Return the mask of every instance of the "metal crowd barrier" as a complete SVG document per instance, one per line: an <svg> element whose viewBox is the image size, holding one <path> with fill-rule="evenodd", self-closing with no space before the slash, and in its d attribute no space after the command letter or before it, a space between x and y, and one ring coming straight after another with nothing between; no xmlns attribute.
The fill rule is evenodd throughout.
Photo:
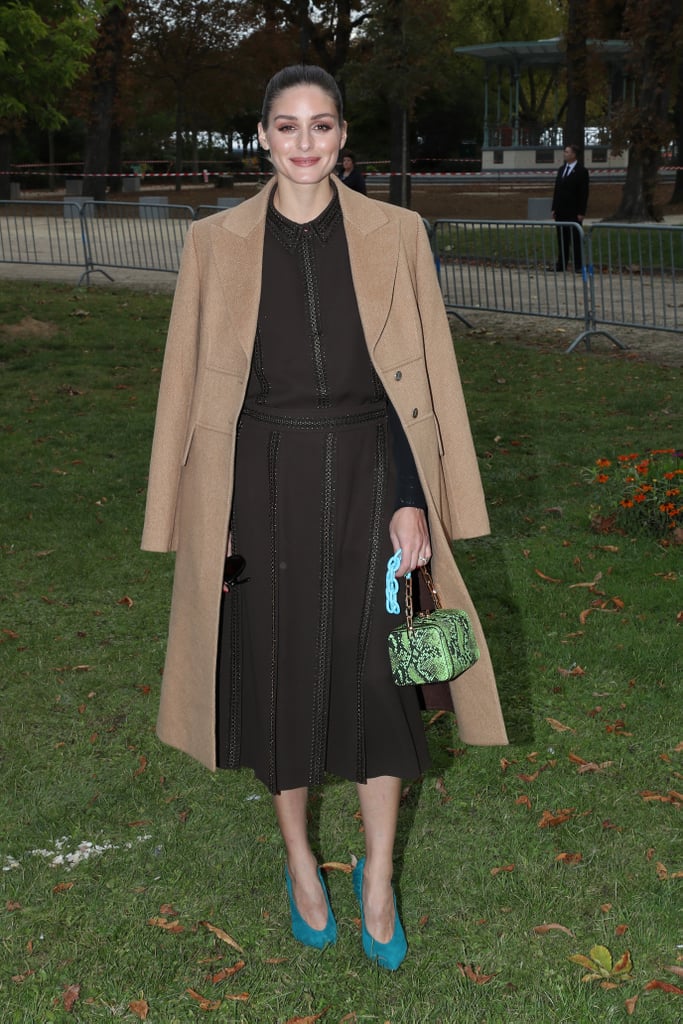
<svg viewBox="0 0 683 1024"><path fill-rule="evenodd" d="M570 352L582 342L589 348L591 336L604 335L620 348L626 347L607 326L639 327L667 331L681 331L683 315L680 311L683 288L683 227L663 225L596 224L587 229L572 225L581 250L581 273L575 273L573 258L564 272L555 270L559 260L558 223L546 221L513 221L437 220L431 234L436 264L447 309L472 327L461 311L486 311L580 321L582 328L566 351Z"/></svg>
<svg viewBox="0 0 683 1024"><path fill-rule="evenodd" d="M0 201L0 262L87 268L87 242L81 217L81 205L78 200L59 202L49 201L34 202L10 201Z"/></svg>
<svg viewBox="0 0 683 1024"><path fill-rule="evenodd" d="M598 223L585 230L573 225L580 246L582 271L575 274L573 259L566 270L558 271L558 225L551 221L436 220L429 231L446 307L471 327L463 312L484 311L576 321L580 329L568 349L569 353L583 341L588 349L592 335L603 334L619 347L625 346L607 327L636 327L666 331L683 330L683 226ZM86 197L71 197L61 202L22 200L0 201L0 262L72 267L83 270L79 283L97 272L111 278L106 269L123 268L176 273L189 223L217 211L223 207L171 205L163 198L134 202L96 202Z"/></svg>
<svg viewBox="0 0 683 1024"><path fill-rule="evenodd" d="M590 228L591 258L593 269L593 314L595 323L632 326L664 331L683 331L683 227L664 225L642 225L599 223Z"/></svg>
<svg viewBox="0 0 683 1024"><path fill-rule="evenodd" d="M193 207L162 203L94 202L84 202L82 213L88 245L88 264L85 277L96 271L107 274L102 268L119 268L177 272L187 230L195 216Z"/></svg>

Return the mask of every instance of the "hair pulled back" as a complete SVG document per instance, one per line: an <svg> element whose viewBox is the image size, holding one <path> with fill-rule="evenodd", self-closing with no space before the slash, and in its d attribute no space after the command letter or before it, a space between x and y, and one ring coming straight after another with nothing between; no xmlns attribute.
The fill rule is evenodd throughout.
<svg viewBox="0 0 683 1024"><path fill-rule="evenodd" d="M333 102L336 110L340 127L343 122L343 103L341 93L335 80L327 71L316 65L299 65L287 66L273 75L266 88L262 105L261 120L263 127L267 128L273 103L283 92L290 88L302 85L316 86L326 93Z"/></svg>

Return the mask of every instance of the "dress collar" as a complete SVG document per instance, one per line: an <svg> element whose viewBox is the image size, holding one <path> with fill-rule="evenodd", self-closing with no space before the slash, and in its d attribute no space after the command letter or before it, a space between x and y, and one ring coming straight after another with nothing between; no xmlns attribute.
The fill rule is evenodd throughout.
<svg viewBox="0 0 683 1024"><path fill-rule="evenodd" d="M323 245L327 243L342 220L342 214L338 194L336 188L329 204L314 220L302 224L290 220L282 215L276 208L274 204L275 189L273 189L269 197L267 216L267 226L279 241L288 249L293 249L297 247L303 238L315 235Z"/></svg>

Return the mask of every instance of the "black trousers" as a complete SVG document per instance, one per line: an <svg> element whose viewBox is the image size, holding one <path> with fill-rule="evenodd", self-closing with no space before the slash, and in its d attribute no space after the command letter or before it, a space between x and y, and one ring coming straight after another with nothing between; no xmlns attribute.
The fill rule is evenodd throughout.
<svg viewBox="0 0 683 1024"><path fill-rule="evenodd" d="M570 262L570 250L573 250L573 260L576 271L582 271L582 255L581 234L577 228L579 223L576 217L565 216L561 218L558 214L557 220L567 221L571 223L558 224L557 229L558 253L557 270L565 270Z"/></svg>

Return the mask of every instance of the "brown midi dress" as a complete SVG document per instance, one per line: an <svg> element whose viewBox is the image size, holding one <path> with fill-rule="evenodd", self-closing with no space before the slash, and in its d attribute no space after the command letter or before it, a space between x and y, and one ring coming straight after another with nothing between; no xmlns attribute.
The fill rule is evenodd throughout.
<svg viewBox="0 0 683 1024"><path fill-rule="evenodd" d="M336 194L328 209L304 226L284 219L271 204L267 215L257 335L246 396L238 426L231 530L233 551L245 557L247 582L232 588L223 600L217 672L217 761L222 768L250 767L271 792L321 783L326 772L357 782L383 775L414 777L428 768L429 760L417 694L412 687L396 688L390 675L386 636L401 620L385 611L385 568L392 551L387 525L396 507L397 484L384 390L371 364L356 302L341 211Z"/></svg>

